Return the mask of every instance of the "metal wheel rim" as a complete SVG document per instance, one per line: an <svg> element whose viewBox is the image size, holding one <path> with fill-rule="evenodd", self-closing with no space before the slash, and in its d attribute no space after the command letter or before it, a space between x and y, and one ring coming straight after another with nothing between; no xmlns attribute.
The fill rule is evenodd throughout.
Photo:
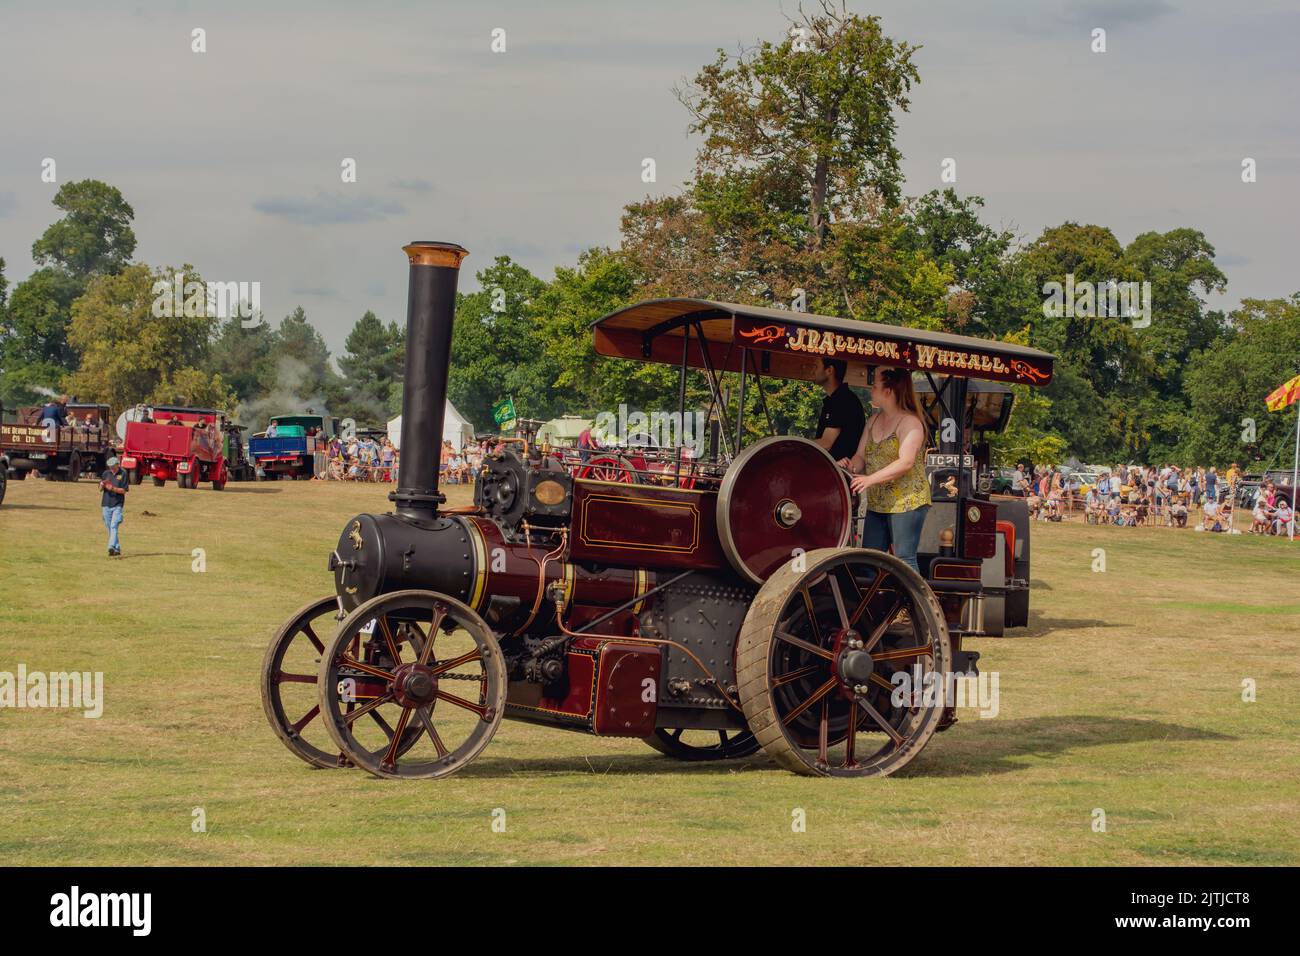
<svg viewBox="0 0 1300 956"><path fill-rule="evenodd" d="M858 549L820 549L808 555L808 571L796 573L789 564L778 571L756 597L742 630L738 658L741 702L749 722L765 751L783 766L800 774L824 776L884 776L897 771L914 759L936 731L944 710L943 700L920 706L896 707L891 702L893 671L920 667L922 680L931 672L940 676L951 670L951 645L940 607L924 581L913 569L888 554ZM837 670L840 660L812 650L828 651L844 628L832 629L816 600L815 587L833 592L832 579L841 592L834 602L841 625L847 619L872 656L874 671L862 694L847 689ZM898 600L908 609L910 628L892 625ZM823 629L819 637L810 637L812 620ZM874 575L853 575L853 567L874 570ZM787 627L799 630L802 615L805 633L791 633ZM809 596L814 597L811 620L807 612ZM843 744L843 754L831 754L831 749ZM873 743L862 738L864 731L872 735Z"/></svg>
<svg viewBox="0 0 1300 956"><path fill-rule="evenodd" d="M412 779L439 778L456 772L477 756L489 743L503 719L507 686L504 659L493 632L472 609L457 600L433 591L407 590L378 596L361 605L341 624L322 655L318 685L321 711L332 739L352 763L378 777ZM435 699L424 706L405 706L397 695L398 670L364 669L349 652L365 624L375 620L374 634L395 652L401 666L415 665L426 666L442 679L454 676L461 668L479 664L478 701L438 688ZM402 750L391 746L386 750L368 750L354 735L351 728L361 716L387 708L400 734L410 725L418 728L415 743ZM469 735L453 749L437 730L438 708L445 705L471 712L475 717ZM383 685L383 693L352 711L345 710L337 692L340 682L358 674ZM473 640L475 657L463 655L440 661L437 642L443 623L453 622ZM430 613L431 622L420 622L420 640L407 641L398 635L402 625L409 623L404 615ZM429 637L433 637L430 653L423 653Z"/></svg>

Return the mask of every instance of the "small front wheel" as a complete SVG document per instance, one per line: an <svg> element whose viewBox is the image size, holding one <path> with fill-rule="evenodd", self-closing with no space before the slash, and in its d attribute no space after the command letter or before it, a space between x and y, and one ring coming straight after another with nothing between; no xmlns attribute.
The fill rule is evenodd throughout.
<svg viewBox="0 0 1300 956"><path fill-rule="evenodd" d="M381 595L359 606L342 622L322 655L318 682L319 706L332 739L351 762L376 776L392 778L436 778L451 775L475 758L492 739L504 715L507 679L504 658L493 632L473 610L456 600L434 591L410 590ZM404 750L402 744L413 727L416 741Z"/></svg>

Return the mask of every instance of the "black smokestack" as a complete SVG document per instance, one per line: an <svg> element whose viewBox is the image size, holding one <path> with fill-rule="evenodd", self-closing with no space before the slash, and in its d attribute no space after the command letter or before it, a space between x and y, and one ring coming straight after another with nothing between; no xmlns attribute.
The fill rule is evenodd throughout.
<svg viewBox="0 0 1300 956"><path fill-rule="evenodd" d="M402 247L410 261L403 408L398 489L388 497L396 504L397 515L418 520L437 519L439 505L446 499L438 490L438 482L453 325L455 298L460 262L469 252L456 243L420 241Z"/></svg>

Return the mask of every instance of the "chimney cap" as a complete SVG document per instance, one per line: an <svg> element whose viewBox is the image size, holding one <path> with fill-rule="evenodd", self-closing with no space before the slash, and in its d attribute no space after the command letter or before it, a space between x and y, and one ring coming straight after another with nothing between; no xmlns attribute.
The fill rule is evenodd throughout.
<svg viewBox="0 0 1300 956"><path fill-rule="evenodd" d="M402 248L407 255L411 265L431 266L458 269L463 258L470 253L457 243L436 241L413 241Z"/></svg>

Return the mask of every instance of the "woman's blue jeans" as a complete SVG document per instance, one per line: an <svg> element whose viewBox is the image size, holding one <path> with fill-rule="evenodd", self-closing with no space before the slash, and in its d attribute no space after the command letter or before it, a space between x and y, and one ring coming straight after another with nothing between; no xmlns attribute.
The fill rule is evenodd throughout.
<svg viewBox="0 0 1300 956"><path fill-rule="evenodd" d="M868 511L865 517L863 547L887 552L892 544L895 556L919 572L917 552L922 531L930 506L925 505L915 510L891 514Z"/></svg>

